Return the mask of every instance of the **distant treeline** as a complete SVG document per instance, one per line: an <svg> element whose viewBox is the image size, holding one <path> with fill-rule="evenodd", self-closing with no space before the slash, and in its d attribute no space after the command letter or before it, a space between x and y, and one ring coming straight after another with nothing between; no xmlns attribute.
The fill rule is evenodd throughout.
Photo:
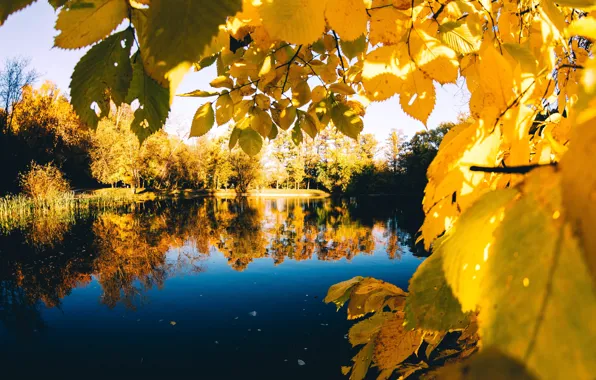
<svg viewBox="0 0 596 380"><path fill-rule="evenodd" d="M0 108L0 137L2 161L0 192L19 192L18 176L34 162L42 165L51 162L63 171L65 176L76 189L105 186L120 186L162 189L188 188L199 189L236 189L244 191L253 188L315 188L338 194L393 194L410 195L421 194L426 182L426 169L436 153L441 140L451 125L445 125L433 130L419 132L406 142L403 135L394 129L385 143L381 145L369 134L364 134L356 141L329 129L323 131L314 139L308 138L297 146L288 133L270 143L259 157L249 158L237 149L230 151L227 146L228 135L200 138L189 142L162 132L154 134L141 145L129 128L132 116L130 108L123 107L116 109L102 121L95 132L81 126L66 97L52 83L46 83L36 90L26 87L9 112Z"/></svg>
<svg viewBox="0 0 596 380"><path fill-rule="evenodd" d="M426 182L426 169L436 154L441 140L452 125L445 124L433 130L418 132L408 141L400 130L392 130L386 141L379 143L372 134L361 134L357 140L348 138L330 127L322 131L313 139L306 137L300 143L288 132L280 131L281 136L269 142L257 157L249 158L237 148L230 151L228 147L229 131L218 136L209 136L188 140L173 136L161 131L151 136L141 145L129 128L134 114L129 106L113 107L109 116L104 118L94 132L81 125L67 98L54 84L46 82L38 90L31 87L36 73L26 72L27 62L11 60L0 73L0 153L2 161L0 168L0 194L20 193L19 179L31 166L51 164L60 169L72 188L123 187L164 190L179 189L234 189L240 193L256 188L299 189L320 189L335 194L357 195L364 194L396 194L420 204Z"/></svg>

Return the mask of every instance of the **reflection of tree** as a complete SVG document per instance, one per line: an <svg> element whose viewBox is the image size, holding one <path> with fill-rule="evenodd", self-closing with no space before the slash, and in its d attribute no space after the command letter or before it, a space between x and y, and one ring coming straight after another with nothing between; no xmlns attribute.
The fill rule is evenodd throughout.
<svg viewBox="0 0 596 380"><path fill-rule="evenodd" d="M168 247L153 245L138 220L131 214L120 215L108 213L99 217L94 224L93 229L99 253L98 258L94 264L95 271L99 274L99 281L104 291L102 302L112 308L121 300L128 308L134 308L135 298L156 285L159 289L163 285L166 275L164 254ZM146 226L150 232L151 226Z"/></svg>
<svg viewBox="0 0 596 380"><path fill-rule="evenodd" d="M21 226L0 238L0 305L5 320L8 315L27 314L33 321L38 306L55 307L75 288L89 283L94 275L103 289L102 302L111 308L120 303L129 308L137 307L150 289L163 287L168 277L202 272L205 258L218 250L227 259L230 266L239 271L245 270L255 259L269 258L279 265L288 259L298 261L312 259L334 261L385 250L390 258L399 258L405 235L397 226L395 214L391 211L379 218L370 218L362 209L362 205L328 200L242 198L228 199L208 198L190 202L172 202L166 205L146 204L127 212L105 212L91 219L45 220L44 224ZM53 243L43 244L45 238ZM50 238L58 233L59 238Z"/></svg>
<svg viewBox="0 0 596 380"><path fill-rule="evenodd" d="M222 233L223 237L218 245L218 249L227 257L229 263L235 270L242 271L256 258L261 258L266 256L266 240L261 225L262 217L260 208L255 207L251 205L248 199L243 197L239 197L233 200L229 200L227 210L230 215L226 215L222 219L224 222Z"/></svg>
<svg viewBox="0 0 596 380"><path fill-rule="evenodd" d="M7 329L22 333L30 333L35 330L42 330L45 326L40 314L39 307L39 302L30 299L24 289L19 287L13 281L0 281L0 319Z"/></svg>

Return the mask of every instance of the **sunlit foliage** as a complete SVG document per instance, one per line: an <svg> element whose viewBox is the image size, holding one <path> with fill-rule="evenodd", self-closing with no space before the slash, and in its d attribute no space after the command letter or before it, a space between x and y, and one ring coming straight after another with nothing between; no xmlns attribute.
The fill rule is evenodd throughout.
<svg viewBox="0 0 596 380"><path fill-rule="evenodd" d="M274 139L280 130L290 130L297 142L305 135L315 136L328 124L355 140L362 130L366 103L400 97L394 101L409 115L425 124L436 104L436 87L463 78L471 95L469 103L471 118L453 127L445 137L427 173L428 181L422 206L426 215L421 240L435 251L412 278L402 329L461 330L463 313L477 312L482 352L468 367L474 373L479 362L486 371L497 363L516 369L518 377L589 379L596 371L593 318L596 313L596 242L594 235L596 177L589 170L594 160L594 62L591 43L596 38L595 3L587 0L478 1L326 0L272 0L262 1L152 0L148 1L92 0L84 7L76 0L52 2L58 11L56 46L69 49L95 44L75 68L71 89L75 109L84 122L94 127L100 119L89 107L95 102L104 117L111 107L106 92L114 103L139 100L132 127L141 141L162 126L178 83L187 70L215 64L219 72L210 85L217 90L198 90L186 95L215 98L199 108L190 131L196 136L206 132L213 123L234 120L230 143L255 156L262 148L264 139ZM35 0L11 0L0 5L0 22ZM352 370L352 379L362 379L366 370L361 364L378 350L370 343ZM392 361L381 360L381 378L390 376L403 355L396 355ZM127 17L131 23L126 29L116 29ZM420 330L407 330L408 337Z"/></svg>

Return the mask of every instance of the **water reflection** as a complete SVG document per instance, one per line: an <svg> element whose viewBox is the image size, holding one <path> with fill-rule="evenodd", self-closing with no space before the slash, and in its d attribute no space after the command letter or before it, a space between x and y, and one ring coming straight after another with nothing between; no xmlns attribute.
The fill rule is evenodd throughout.
<svg viewBox="0 0 596 380"><path fill-rule="evenodd" d="M110 309L122 303L127 309L136 309L144 305L149 290L163 288L167 278L209 271L208 260L217 252L221 253L230 267L237 271L250 270L251 263L258 259L272 260L276 266L288 261L319 260L327 261L351 260L358 255L370 255L382 248L390 259L400 259L403 241L410 238L397 227L397 217L392 207L385 207L385 213L374 212L375 218L354 200L336 202L329 200L240 198L236 199L207 199L163 205L151 204L130 211L104 212L93 215L68 215L62 218L34 219L26 226L5 230L0 237L0 318L8 329L28 331L43 329L39 308L60 308L62 300L77 288L87 286L95 279L101 288L100 302Z"/></svg>

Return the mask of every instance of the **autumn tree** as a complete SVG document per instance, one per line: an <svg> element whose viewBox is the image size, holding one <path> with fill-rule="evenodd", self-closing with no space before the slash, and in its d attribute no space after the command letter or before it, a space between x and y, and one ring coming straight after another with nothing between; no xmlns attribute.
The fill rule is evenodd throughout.
<svg viewBox="0 0 596 380"><path fill-rule="evenodd" d="M92 161L91 168L94 177L100 182L113 186L119 183L123 183L130 186L135 191L140 186L139 157L139 142L136 136L130 129L130 123L132 116L129 108L125 107L121 107L113 111L110 117L102 120L93 136L92 143L92 147L90 152Z"/></svg>
<svg viewBox="0 0 596 380"><path fill-rule="evenodd" d="M401 130L392 129L388 137L385 142L385 150L384 152L388 167L393 173L397 173L399 168L399 158L401 150L401 147L404 142L405 138L403 131Z"/></svg>
<svg viewBox="0 0 596 380"><path fill-rule="evenodd" d="M88 151L90 146L91 136L89 129L82 128L78 118L64 93L54 83L46 82L36 89L29 86L23 88L18 103L11 115L12 122L10 128L5 130L0 136L1 149L0 154L5 164L0 168L3 178L8 179L0 186L0 190L12 190L11 180L16 180L18 173L24 171L31 161L44 165L51 162L58 166L75 186L88 186L96 183L91 178L89 167L90 161Z"/></svg>
<svg viewBox="0 0 596 380"><path fill-rule="evenodd" d="M259 157L250 157L239 151L237 149L231 153L229 160L232 171L230 182L234 185L235 191L239 194L244 194L258 183L260 178L262 169Z"/></svg>

